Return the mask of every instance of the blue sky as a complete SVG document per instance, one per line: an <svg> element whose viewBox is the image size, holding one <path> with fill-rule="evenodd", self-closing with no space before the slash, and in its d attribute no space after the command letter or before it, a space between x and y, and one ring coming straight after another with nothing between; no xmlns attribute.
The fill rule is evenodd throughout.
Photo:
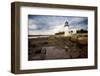
<svg viewBox="0 0 100 76"><path fill-rule="evenodd" d="M69 28L72 29L86 29L87 31L88 27L87 28L88 24L88 18L87 17L83 17L71 16L54 16L50 15L52 16L48 15L28 15L28 25L29 35L53 35L53 34L58 32L63 31L64 25L67 20L69 24Z"/></svg>

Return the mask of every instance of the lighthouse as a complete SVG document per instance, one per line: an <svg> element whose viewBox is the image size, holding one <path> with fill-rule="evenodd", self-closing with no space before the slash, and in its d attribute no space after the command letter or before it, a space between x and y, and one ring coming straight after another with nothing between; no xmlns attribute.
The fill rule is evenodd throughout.
<svg viewBox="0 0 100 76"><path fill-rule="evenodd" d="M69 26L68 21L66 21L64 27L64 36L69 36L70 35L69 30Z"/></svg>

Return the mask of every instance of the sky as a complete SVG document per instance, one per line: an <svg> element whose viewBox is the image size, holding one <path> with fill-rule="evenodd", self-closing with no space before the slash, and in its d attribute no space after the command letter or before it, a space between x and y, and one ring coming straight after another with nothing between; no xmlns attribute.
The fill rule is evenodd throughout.
<svg viewBox="0 0 100 76"><path fill-rule="evenodd" d="M69 29L75 29L80 30L78 29L83 29L87 30L88 28L88 17L84 17L70 16L60 16L46 15L28 15L28 34L31 35L53 35L58 32L64 31L64 26L66 21L67 21L69 25Z"/></svg>

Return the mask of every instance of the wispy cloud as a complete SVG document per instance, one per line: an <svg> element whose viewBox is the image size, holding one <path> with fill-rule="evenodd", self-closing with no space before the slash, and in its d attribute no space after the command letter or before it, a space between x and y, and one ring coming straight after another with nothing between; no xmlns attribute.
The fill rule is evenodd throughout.
<svg viewBox="0 0 100 76"><path fill-rule="evenodd" d="M87 29L88 22L88 18L86 17L82 17L68 16L51 16L37 15L29 15L28 18L28 24L29 28L28 26L29 31L29 35L41 35L39 34L44 35L53 34L60 31L63 31L64 25L66 20L67 22L68 20L70 27L70 29Z"/></svg>

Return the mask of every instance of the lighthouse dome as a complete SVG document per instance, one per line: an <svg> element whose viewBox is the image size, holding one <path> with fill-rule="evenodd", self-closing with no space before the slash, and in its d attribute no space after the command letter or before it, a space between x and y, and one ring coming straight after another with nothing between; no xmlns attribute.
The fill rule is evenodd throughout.
<svg viewBox="0 0 100 76"><path fill-rule="evenodd" d="M64 27L69 26L68 21L66 21Z"/></svg>

